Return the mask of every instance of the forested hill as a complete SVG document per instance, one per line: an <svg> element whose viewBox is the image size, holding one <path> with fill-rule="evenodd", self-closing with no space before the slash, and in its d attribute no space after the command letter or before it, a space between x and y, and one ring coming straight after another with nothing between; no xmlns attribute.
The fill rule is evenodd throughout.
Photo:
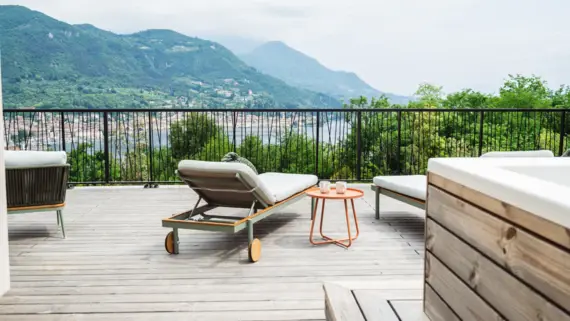
<svg viewBox="0 0 570 321"><path fill-rule="evenodd" d="M149 30L129 35L120 35L99 29L91 25L71 25L21 6L0 6L0 41L2 52L2 74L4 89L4 104L6 108L23 107L50 108L136 108L159 107L258 108L281 107L289 108L302 107L337 107L341 105L338 100L327 95L291 86L282 81L259 72L244 63L229 50L217 43L180 34L170 30Z"/></svg>

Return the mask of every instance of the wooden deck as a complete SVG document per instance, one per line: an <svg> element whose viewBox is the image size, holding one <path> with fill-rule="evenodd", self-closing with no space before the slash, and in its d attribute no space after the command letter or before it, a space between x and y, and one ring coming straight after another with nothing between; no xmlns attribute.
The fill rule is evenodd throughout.
<svg viewBox="0 0 570 321"><path fill-rule="evenodd" d="M164 249L164 239L169 230L161 226L161 219L192 208L197 197L188 187L163 187L156 189L144 189L140 187L92 188L78 188L69 191L65 217L67 239L62 239L57 227L55 212L11 215L9 219L12 289L0 301L0 320L173 320L180 317L184 320L325 320L323 282L335 283L355 290L379 290L392 300L418 300L422 297L424 217L422 211L402 203L381 197L381 220L374 220L374 196L368 185L354 185L366 191L365 197L355 202L362 234L348 250L335 245L314 246L309 243L310 215L310 199L306 198L255 225L255 236L262 240L262 259L254 264L248 263L246 230L236 235L201 231L180 230L180 255L168 255ZM342 201L329 201L326 206L325 227L333 236L346 234ZM242 210L222 209L217 212L244 214Z"/></svg>

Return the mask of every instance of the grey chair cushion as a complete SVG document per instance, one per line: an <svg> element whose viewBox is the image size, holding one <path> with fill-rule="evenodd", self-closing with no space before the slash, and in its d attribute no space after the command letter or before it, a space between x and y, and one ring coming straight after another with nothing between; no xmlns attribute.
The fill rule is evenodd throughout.
<svg viewBox="0 0 570 321"><path fill-rule="evenodd" d="M225 155L224 156L221 161L224 162L236 162L244 164L251 168L257 175L259 173L258 172L254 165L248 160L245 158L238 155L238 154L234 152L230 152Z"/></svg>
<svg viewBox="0 0 570 321"><path fill-rule="evenodd" d="M228 189L237 188L235 180L236 174L239 174L242 180L248 185L248 189L256 188L256 191L263 202L269 205L275 204L275 198L272 193L258 177L258 176L251 168L244 164L236 162L217 162L188 160L182 160L178 166L178 173L182 178L186 177L190 179L197 178L206 179L208 183L201 183L213 189ZM216 195L216 191L209 194L214 198ZM233 202L238 200L228 200Z"/></svg>
<svg viewBox="0 0 570 321"><path fill-rule="evenodd" d="M5 164L5 168L20 168L43 167L67 165L67 155L65 151L16 151L4 150Z"/></svg>
<svg viewBox="0 0 570 321"><path fill-rule="evenodd" d="M318 181L317 176L313 175L299 174L277 173L264 173L258 176L259 180L263 182L275 198L276 202L280 202L308 188L316 185Z"/></svg>

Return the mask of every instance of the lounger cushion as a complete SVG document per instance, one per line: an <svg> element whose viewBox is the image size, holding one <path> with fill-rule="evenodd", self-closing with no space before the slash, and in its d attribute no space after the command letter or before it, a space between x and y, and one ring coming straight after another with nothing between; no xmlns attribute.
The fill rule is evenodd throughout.
<svg viewBox="0 0 570 321"><path fill-rule="evenodd" d="M552 151L548 150L537 150L535 151L512 151L502 152L498 151L492 152L488 152L480 156L483 157L554 157L554 155Z"/></svg>
<svg viewBox="0 0 570 321"><path fill-rule="evenodd" d="M238 173L242 180L247 184L249 188L255 188L261 200L270 206L276 202L275 198L264 182L261 181L251 168L244 164L235 162L218 162L187 160L182 160L178 166L178 174L183 177L188 177L190 180L192 177L199 178L207 178L210 184L220 189L232 188L226 184L234 178Z"/></svg>
<svg viewBox="0 0 570 321"><path fill-rule="evenodd" d="M425 175L407 175L405 176L378 176L373 178L373 183L377 186L386 189L408 196L425 201L426 198L427 178Z"/></svg>
<svg viewBox="0 0 570 321"><path fill-rule="evenodd" d="M275 198L276 202L280 202L308 188L316 185L318 181L318 177L314 175L279 173L270 172L268 173L264 173L258 176L259 180L266 186Z"/></svg>
<svg viewBox="0 0 570 321"><path fill-rule="evenodd" d="M7 168L22 168L45 167L66 165L67 160L67 156L66 152L62 151L16 151L4 150L5 166Z"/></svg>

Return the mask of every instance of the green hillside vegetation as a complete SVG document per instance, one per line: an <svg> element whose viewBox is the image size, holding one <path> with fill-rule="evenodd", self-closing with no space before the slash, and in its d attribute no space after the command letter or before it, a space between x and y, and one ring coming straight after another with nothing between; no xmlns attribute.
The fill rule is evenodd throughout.
<svg viewBox="0 0 570 321"><path fill-rule="evenodd" d="M0 42L2 46L2 74L4 85L4 104L7 108L24 107L55 108L135 108L158 107L208 107L212 108L243 107L263 108L276 107L339 107L341 102L326 95L290 86L280 80L260 73L243 62L227 49L217 43L180 34L170 30L149 30L129 35L119 35L88 25L70 25L21 6L0 6Z"/></svg>
<svg viewBox="0 0 570 321"><path fill-rule="evenodd" d="M259 71L280 79L291 85L310 90L325 93L340 99L347 99L359 96L369 97L368 98L380 96L382 93L369 85L352 72L334 71L327 68L315 59L304 54L286 45L285 43L277 41L273 41L264 44L258 47L249 53L240 55L241 59L251 66L256 67ZM405 104L411 98L387 93L385 93L391 103Z"/></svg>

